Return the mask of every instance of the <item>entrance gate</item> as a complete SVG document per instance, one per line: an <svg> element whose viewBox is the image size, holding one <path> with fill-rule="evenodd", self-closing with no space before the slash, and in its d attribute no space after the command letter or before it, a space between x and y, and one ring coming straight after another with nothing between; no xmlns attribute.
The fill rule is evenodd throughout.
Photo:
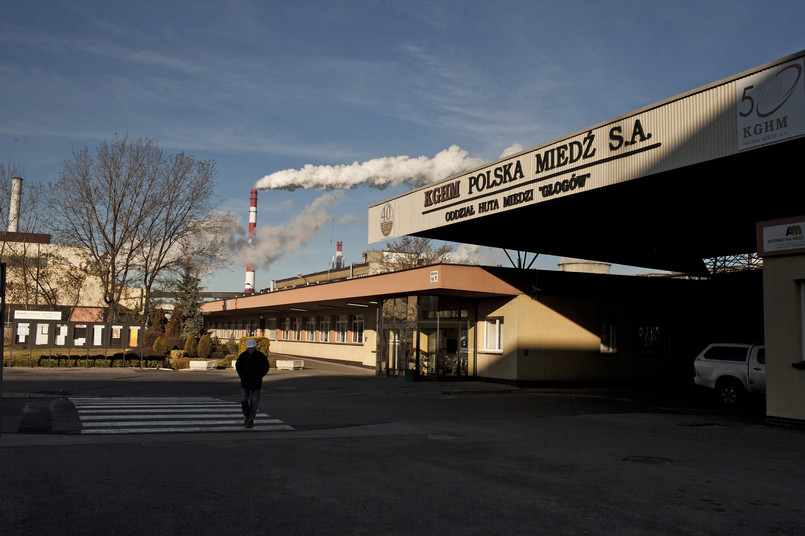
<svg viewBox="0 0 805 536"><path fill-rule="evenodd" d="M409 296L384 300L381 309L381 329L382 337L380 361L382 370L391 376L402 375L411 370L414 375L447 378L467 377L475 373L475 303L471 300L439 296Z"/></svg>

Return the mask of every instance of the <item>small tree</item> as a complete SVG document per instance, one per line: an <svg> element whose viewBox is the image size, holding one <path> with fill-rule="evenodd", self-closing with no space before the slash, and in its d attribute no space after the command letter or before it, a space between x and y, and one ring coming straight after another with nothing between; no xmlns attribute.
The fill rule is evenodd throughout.
<svg viewBox="0 0 805 536"><path fill-rule="evenodd" d="M167 325L165 333L167 337L171 337L178 338L182 333L182 327L183 323L182 318L182 308L180 304L174 307Z"/></svg>
<svg viewBox="0 0 805 536"><path fill-rule="evenodd" d="M202 306L200 279L197 274L197 269L192 266L190 262L182 264L180 277L175 284L175 289L180 297L178 303L182 313L182 326L181 333L183 336L194 337L199 336L203 330L203 317L201 311L201 304Z"/></svg>
<svg viewBox="0 0 805 536"><path fill-rule="evenodd" d="M158 337L153 345L153 349L156 355L163 356L167 355L168 351L168 347L166 342L163 337Z"/></svg>
<svg viewBox="0 0 805 536"><path fill-rule="evenodd" d="M197 353L197 343L196 339L194 335L191 335L187 337L184 348L185 355L189 357L194 357Z"/></svg>
<svg viewBox="0 0 805 536"><path fill-rule="evenodd" d="M208 358L212 351L213 343L212 345L212 340L209 334L204 334L200 339L197 346L196 350L198 357L204 359Z"/></svg>
<svg viewBox="0 0 805 536"><path fill-rule="evenodd" d="M158 308L155 313L151 320L150 326L150 330L155 332L164 333L166 322L164 310L160 308Z"/></svg>

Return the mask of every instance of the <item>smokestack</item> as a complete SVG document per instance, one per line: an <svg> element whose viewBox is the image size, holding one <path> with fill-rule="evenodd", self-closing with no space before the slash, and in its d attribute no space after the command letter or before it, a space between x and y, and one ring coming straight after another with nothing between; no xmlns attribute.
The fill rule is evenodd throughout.
<svg viewBox="0 0 805 536"><path fill-rule="evenodd" d="M12 190L9 211L8 232L17 232L19 227L19 216L21 200L21 196L22 178L18 177L14 177L12 180Z"/></svg>
<svg viewBox="0 0 805 536"><path fill-rule="evenodd" d="M342 255L342 241L337 241L337 249L335 263L335 269L341 269L342 267L343 260Z"/></svg>
<svg viewBox="0 0 805 536"><path fill-rule="evenodd" d="M249 214L249 234L248 243L251 245L256 225L257 203L257 190L252 188L251 193L250 207ZM247 266L246 270L245 287L244 292L247 294L253 294L255 289L255 276L253 268L251 266Z"/></svg>

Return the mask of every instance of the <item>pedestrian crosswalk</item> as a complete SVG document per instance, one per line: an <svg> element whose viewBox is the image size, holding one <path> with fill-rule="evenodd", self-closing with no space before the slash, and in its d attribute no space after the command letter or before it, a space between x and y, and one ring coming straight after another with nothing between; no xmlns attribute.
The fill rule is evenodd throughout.
<svg viewBox="0 0 805 536"><path fill-rule="evenodd" d="M172 433L180 432L225 432L246 430L239 402L225 401L209 397L127 397L125 398L70 398L78 413L82 434ZM252 431L269 431L292 430L292 427L262 412L257 413Z"/></svg>

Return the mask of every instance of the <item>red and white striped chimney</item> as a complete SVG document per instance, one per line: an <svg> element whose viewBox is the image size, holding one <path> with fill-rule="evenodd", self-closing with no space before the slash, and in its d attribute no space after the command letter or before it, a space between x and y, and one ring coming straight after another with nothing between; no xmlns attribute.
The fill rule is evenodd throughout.
<svg viewBox="0 0 805 536"><path fill-rule="evenodd" d="M251 189L251 197L249 215L249 234L248 243L251 244L254 236L254 231L256 226L257 204L257 189ZM250 266L247 265L246 269L245 286L244 292L247 294L253 294L255 290L255 278L254 269Z"/></svg>
<svg viewBox="0 0 805 536"><path fill-rule="evenodd" d="M339 269L342 268L343 259L342 256L342 241L337 241L337 247L335 263L335 269Z"/></svg>

